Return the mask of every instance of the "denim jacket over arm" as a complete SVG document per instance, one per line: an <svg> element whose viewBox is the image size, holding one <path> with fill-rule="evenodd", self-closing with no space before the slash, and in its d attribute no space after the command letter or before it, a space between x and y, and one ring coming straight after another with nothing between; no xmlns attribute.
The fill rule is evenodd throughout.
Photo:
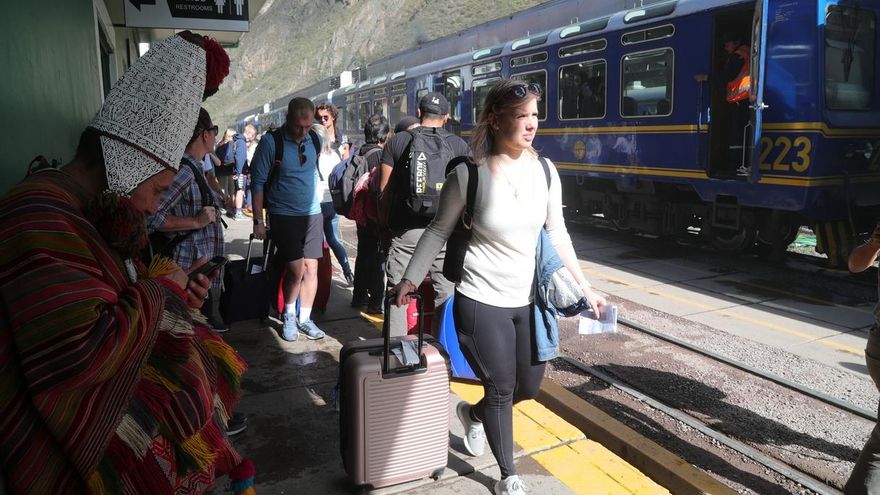
<svg viewBox="0 0 880 495"><path fill-rule="evenodd" d="M562 267L563 263L552 243L546 230L542 227L536 247L536 272L533 311L535 338L537 349L537 359L542 362L558 357L559 334L556 310L547 301L548 288L553 274Z"/></svg>

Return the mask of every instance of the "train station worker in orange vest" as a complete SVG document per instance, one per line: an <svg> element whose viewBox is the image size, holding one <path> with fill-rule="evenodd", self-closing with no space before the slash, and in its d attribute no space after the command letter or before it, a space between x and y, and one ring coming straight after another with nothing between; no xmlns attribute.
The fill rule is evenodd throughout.
<svg viewBox="0 0 880 495"><path fill-rule="evenodd" d="M727 55L722 75L725 86L725 99L729 107L730 114L729 141L728 165L739 174L748 175L747 163L743 153L745 142L744 130L749 118L750 60L750 46L744 43L739 35L732 33L726 33L723 37L723 47Z"/></svg>

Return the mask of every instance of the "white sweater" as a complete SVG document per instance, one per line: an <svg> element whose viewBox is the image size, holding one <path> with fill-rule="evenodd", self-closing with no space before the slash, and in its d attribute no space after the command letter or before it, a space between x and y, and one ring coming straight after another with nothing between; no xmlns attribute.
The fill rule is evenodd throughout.
<svg viewBox="0 0 880 495"><path fill-rule="evenodd" d="M510 308L525 306L532 301L536 246L541 227L546 226L554 247L572 243L563 220L560 179L554 165L550 163L551 185L548 191L545 175L539 160L534 158L517 177L515 172L507 171L508 176L493 177L488 167L483 164L478 165L479 181L474 210L473 233L465 258L461 281L456 289L467 297L492 306ZM451 233L465 206L466 192L466 181L459 181L458 172L467 168L460 166L447 177L442 190L437 214L422 236L404 275L410 281L423 279L432 262ZM518 197L513 196L517 189Z"/></svg>

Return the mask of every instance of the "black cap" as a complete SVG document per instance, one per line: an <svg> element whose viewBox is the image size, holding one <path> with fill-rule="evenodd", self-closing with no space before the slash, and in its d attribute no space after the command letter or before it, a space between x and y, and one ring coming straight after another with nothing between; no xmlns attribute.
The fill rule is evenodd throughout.
<svg viewBox="0 0 880 495"><path fill-rule="evenodd" d="M416 117L407 115L403 117L396 125L394 129L395 133L403 132L415 124L419 124L419 120Z"/></svg>
<svg viewBox="0 0 880 495"><path fill-rule="evenodd" d="M419 108L422 114L446 115L449 111L449 105L447 99L441 94L437 92L429 92L422 97L419 103Z"/></svg>

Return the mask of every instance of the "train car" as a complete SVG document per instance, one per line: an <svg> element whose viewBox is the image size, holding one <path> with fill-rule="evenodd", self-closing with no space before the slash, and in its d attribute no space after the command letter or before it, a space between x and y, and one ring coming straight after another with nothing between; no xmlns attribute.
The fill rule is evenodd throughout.
<svg viewBox="0 0 880 495"><path fill-rule="evenodd" d="M877 97L876 54L876 19L880 0L853 1L845 0L677 0L637 7L410 66L405 52L391 59L400 69L341 90L313 95L313 99L333 102L343 109L342 127L350 136L362 136L362 125L369 113L384 113L392 122L415 109L419 97L430 89L444 93L451 103L449 130L469 137L485 93L496 78L510 77L540 84L544 89L536 149L555 162L562 176L564 198L569 211L603 215L619 227L660 235L701 234L718 249L735 253L761 243L779 251L791 242L802 224L812 227L832 266L844 263L856 234L870 230L880 216L880 103ZM750 119L742 134L732 128L722 69L727 54L722 49L723 33L739 33L751 49ZM579 6L579 2L555 2L554 9ZM742 150L732 164L730 148Z"/></svg>

